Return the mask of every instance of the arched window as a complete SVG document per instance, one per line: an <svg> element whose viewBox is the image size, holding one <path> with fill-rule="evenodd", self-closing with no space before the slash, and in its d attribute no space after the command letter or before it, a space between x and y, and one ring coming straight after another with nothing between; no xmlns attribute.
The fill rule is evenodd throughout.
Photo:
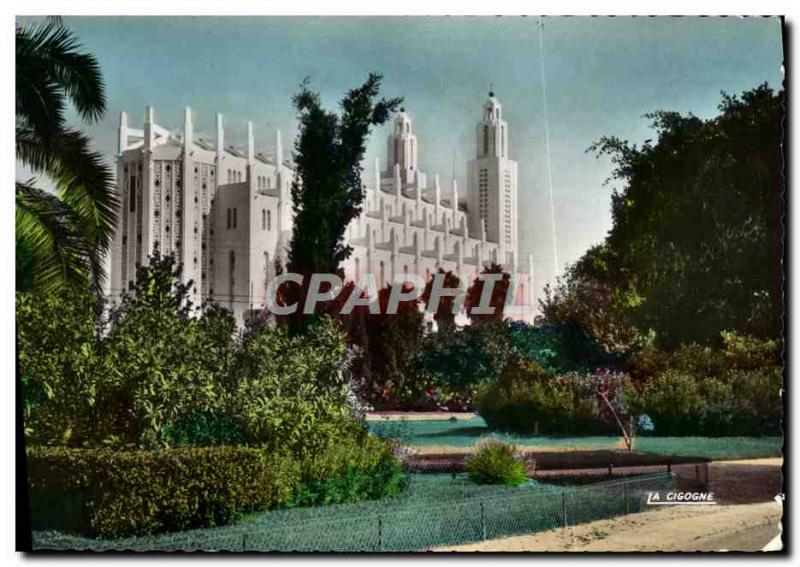
<svg viewBox="0 0 800 567"><path fill-rule="evenodd" d="M227 182L230 184L232 181L232 171L231 169L227 169Z"/></svg>
<svg viewBox="0 0 800 567"><path fill-rule="evenodd" d="M262 220L262 230L266 230L266 210L264 209L262 209L262 216L261 214Z"/></svg>
<svg viewBox="0 0 800 567"><path fill-rule="evenodd" d="M267 189L271 189L271 178L268 177L266 181L266 185Z"/></svg>
<svg viewBox="0 0 800 567"><path fill-rule="evenodd" d="M380 261L379 267L380 271L379 278L379 286L381 290L384 287L385 279L385 265L384 261Z"/></svg>
<svg viewBox="0 0 800 567"><path fill-rule="evenodd" d="M267 230L270 231L271 231L271 210L267 210Z"/></svg>

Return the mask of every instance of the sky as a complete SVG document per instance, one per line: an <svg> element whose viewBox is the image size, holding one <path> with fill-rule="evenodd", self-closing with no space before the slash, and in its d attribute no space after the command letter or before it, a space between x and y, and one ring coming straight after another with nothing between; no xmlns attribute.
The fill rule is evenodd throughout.
<svg viewBox="0 0 800 567"><path fill-rule="evenodd" d="M461 195L466 193L466 164L475 154L474 129L491 84L509 125L509 155L519 163L519 219L521 268L526 268L528 254L532 254L538 291L555 276L548 186L544 104L540 64L544 57L559 270L578 259L591 246L602 241L611 226L610 197L617 183L604 184L614 170L610 160L585 152L599 137L610 134L637 144L654 137L644 113L667 109L709 118L717 114L721 90L734 95L766 81L773 89L782 87L782 39L778 18L544 18L543 48L540 52L536 18L516 17L384 18L174 18L66 17L65 23L98 59L107 86L108 112L102 121L84 128L111 163L116 149L119 112L126 109L133 127L141 127L146 106L154 106L158 123L170 129L181 128L184 107L192 106L196 135L213 138L216 112L224 114L227 143L244 144L247 120L254 123L257 151L273 151L275 129L281 129L286 149L298 133L291 97L306 76L328 106L334 107L347 90L361 84L373 69L384 73L382 95L402 96L419 141L419 167L431 177L437 172L448 189L454 166ZM371 168L376 156L385 164L387 125L373 130L364 164Z"/></svg>

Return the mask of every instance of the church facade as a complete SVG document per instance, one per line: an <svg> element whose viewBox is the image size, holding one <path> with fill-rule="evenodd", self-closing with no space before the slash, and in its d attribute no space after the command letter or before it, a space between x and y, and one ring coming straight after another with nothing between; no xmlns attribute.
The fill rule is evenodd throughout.
<svg viewBox="0 0 800 567"><path fill-rule="evenodd" d="M131 287L137 264L145 264L154 251L174 254L183 266L183 281L194 280L192 301L196 306L210 301L231 309L239 322L265 307L268 284L275 276L275 261L284 262L292 231L291 185L294 173L290 162L285 159L280 131L276 132L273 153L256 152L252 123L247 124L247 148L226 146L222 115L217 115L215 141L194 137L191 109L186 109L182 133L174 134L155 122L153 109L148 108L143 129L130 128L126 113L121 113L117 162L119 221L111 252L109 291L113 298ZM517 163L508 156L508 127L499 102L491 92L476 126L476 152L468 164L468 188L463 198L453 178L445 189L438 175L429 176L418 168L419 147L410 116L403 109L394 120L388 138L385 168L377 160L363 175L366 191L362 214L348 225L345 236L354 253L343 264L346 279L359 281L364 273L373 273L379 288L411 272L427 279L440 269L453 272L470 284L485 266L495 262L517 275L516 304L521 305L515 318L532 319L532 259L528 255L527 270L519 272L517 197Z"/></svg>

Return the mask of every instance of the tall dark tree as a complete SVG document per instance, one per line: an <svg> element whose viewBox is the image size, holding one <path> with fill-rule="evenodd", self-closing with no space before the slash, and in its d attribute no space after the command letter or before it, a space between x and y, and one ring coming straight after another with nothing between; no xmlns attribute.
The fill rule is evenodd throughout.
<svg viewBox="0 0 800 567"><path fill-rule="evenodd" d="M612 177L625 185L612 195L613 226L603 246L591 251L568 276L574 280L545 305L545 312L558 313L557 304L574 299L573 292L594 290L619 323L655 332L660 345L668 347L691 341L708 343L721 341L721 331L732 330L759 336L774 337L781 335L782 297L783 176L782 145L785 95L762 85L737 97L723 94L719 116L706 120L673 112L657 112L649 115L658 138L639 147L613 137L602 138L591 150L610 156L616 167Z"/></svg>
<svg viewBox="0 0 800 567"><path fill-rule="evenodd" d="M116 206L110 169L104 164L100 154L92 151L87 137L67 124L65 114L69 102L85 122L94 123L103 116L106 108L105 90L97 60L93 55L82 51L75 36L55 18L44 25L35 27L18 27L16 31L16 158L36 175L40 174L49 178L56 187L56 195L37 187L34 180L16 181L16 198L17 287L22 290L32 289L54 291L76 284L93 283L97 288L103 279L103 262L111 240L116 220Z"/></svg>
<svg viewBox="0 0 800 567"><path fill-rule="evenodd" d="M282 291L290 302L299 301L301 306L306 295L308 279L312 273L337 273L342 261L348 258L352 250L344 241L344 233L348 224L361 213L366 191L361 180L363 158L367 140L373 126L385 123L403 100L396 98L377 100L382 77L379 73L371 73L363 85L348 92L340 103L341 113L324 110L319 94L310 89L308 78L304 81L293 101L299 115L299 133L295 143L294 159L296 171L291 190L295 216L287 266L288 271L304 275L305 286L286 285ZM291 319L295 331L308 325L308 318L299 315Z"/></svg>

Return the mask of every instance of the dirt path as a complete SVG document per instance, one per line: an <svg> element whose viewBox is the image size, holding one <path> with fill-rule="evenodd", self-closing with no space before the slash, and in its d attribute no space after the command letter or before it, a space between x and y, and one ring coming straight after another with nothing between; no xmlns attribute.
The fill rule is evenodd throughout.
<svg viewBox="0 0 800 567"><path fill-rule="evenodd" d="M678 506L653 510L614 519L598 521L566 529L557 529L525 536L517 536L473 544L441 548L434 551L485 552L583 551L591 552L656 551L759 551L780 533L781 504L776 501L742 505L696 506Z"/></svg>

